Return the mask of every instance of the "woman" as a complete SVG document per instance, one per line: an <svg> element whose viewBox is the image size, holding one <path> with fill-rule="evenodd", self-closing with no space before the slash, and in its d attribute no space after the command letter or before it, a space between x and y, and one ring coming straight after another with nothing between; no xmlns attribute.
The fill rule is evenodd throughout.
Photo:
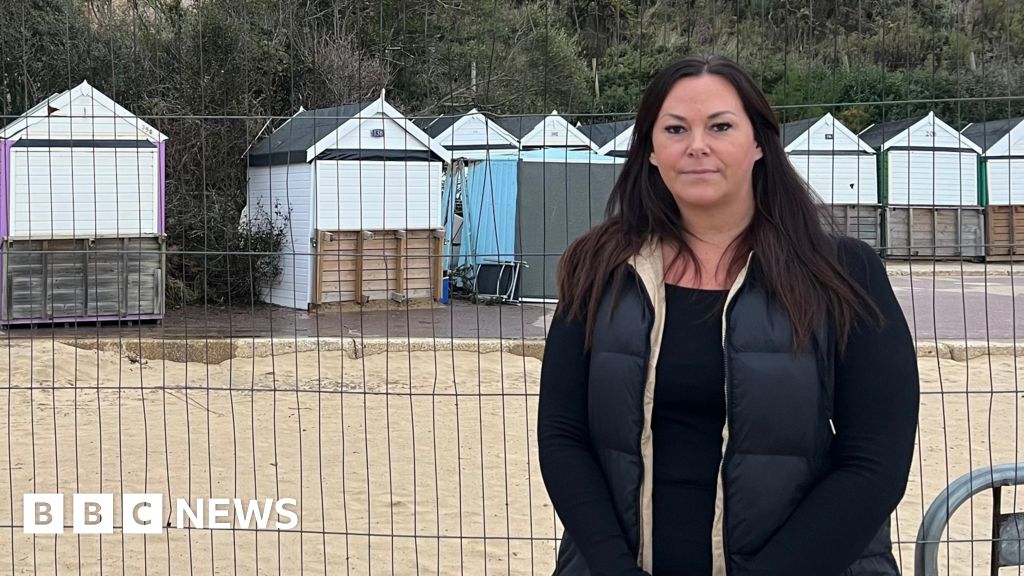
<svg viewBox="0 0 1024 576"><path fill-rule="evenodd" d="M641 98L629 154L608 204L606 221L570 245L559 267L560 302L549 332L542 369L539 414L540 465L549 495L565 527L555 570L556 575L639 574L702 576L884 576L900 574L892 554L888 518L903 495L913 451L919 395L915 348L880 259L865 243L827 234L812 193L787 161L779 136L779 125L765 97L742 69L724 57L687 58L661 70Z"/></svg>

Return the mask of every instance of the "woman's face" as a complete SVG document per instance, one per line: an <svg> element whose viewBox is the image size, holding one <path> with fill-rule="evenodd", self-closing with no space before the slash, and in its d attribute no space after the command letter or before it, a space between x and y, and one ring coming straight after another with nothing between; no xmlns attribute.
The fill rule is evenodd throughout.
<svg viewBox="0 0 1024 576"><path fill-rule="evenodd" d="M665 99L654 126L652 137L653 150L649 161L656 167L681 209L688 207L705 209L730 206L753 201L752 172L754 164L763 155L755 140L753 128L737 92L727 80L711 73L678 80Z"/></svg>

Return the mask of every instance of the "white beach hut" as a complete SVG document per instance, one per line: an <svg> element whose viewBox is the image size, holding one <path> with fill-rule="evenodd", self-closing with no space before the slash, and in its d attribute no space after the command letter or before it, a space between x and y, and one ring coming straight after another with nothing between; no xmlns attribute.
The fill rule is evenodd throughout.
<svg viewBox="0 0 1024 576"><path fill-rule="evenodd" d="M451 161L451 154L386 101L383 92L379 99L369 104L352 104L326 109L301 111L252 148L248 160L248 212L264 211L272 220L284 217L287 230L281 274L269 289L268 300L274 304L301 309L328 302L439 297L440 277L442 167Z"/></svg>

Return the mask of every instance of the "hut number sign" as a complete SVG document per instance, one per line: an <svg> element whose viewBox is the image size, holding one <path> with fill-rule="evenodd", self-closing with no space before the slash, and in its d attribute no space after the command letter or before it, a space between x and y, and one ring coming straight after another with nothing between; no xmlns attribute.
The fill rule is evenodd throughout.
<svg viewBox="0 0 1024 576"><path fill-rule="evenodd" d="M384 136L384 129L382 128L376 128L371 130L371 137L378 138L383 138Z"/></svg>

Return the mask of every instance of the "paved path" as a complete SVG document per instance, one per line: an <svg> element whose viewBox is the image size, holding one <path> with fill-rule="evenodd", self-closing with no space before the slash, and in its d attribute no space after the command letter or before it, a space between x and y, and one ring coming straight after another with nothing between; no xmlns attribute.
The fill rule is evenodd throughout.
<svg viewBox="0 0 1024 576"><path fill-rule="evenodd" d="M1024 340L1024 276L966 277L907 277L890 277L892 285L917 341L938 340L977 340L1010 341Z"/></svg>
<svg viewBox="0 0 1024 576"><path fill-rule="evenodd" d="M392 303L388 309L342 311L337 308L311 313L264 305L245 308L192 307L182 310L170 310L162 324L108 325L99 326L89 323L72 326L13 328L3 334L12 338L57 336L191 339L232 337L240 338L273 336L277 338L323 337L460 338L544 338L554 304L494 305L479 305L454 300L451 305L431 308L416 308ZM978 340L1010 342L1024 337L1024 263L1009 266L961 263L888 263L892 284L918 342Z"/></svg>

